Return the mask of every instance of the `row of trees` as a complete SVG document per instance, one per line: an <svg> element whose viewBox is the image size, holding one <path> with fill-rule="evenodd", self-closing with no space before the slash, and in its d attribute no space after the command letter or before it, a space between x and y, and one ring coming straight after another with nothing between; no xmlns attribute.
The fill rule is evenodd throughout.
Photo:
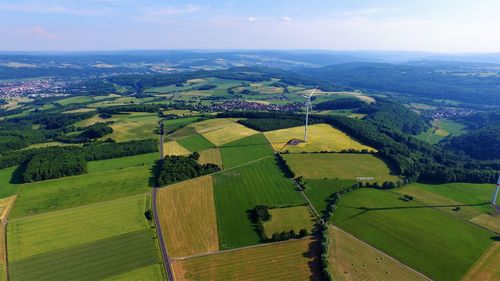
<svg viewBox="0 0 500 281"><path fill-rule="evenodd" d="M160 160L159 170L157 173L157 178L158 184L162 186L185 180L220 171L220 167L215 164L211 164L211 163L200 165L197 161L200 155L196 152L187 157L183 156L166 156L164 159Z"/></svg>

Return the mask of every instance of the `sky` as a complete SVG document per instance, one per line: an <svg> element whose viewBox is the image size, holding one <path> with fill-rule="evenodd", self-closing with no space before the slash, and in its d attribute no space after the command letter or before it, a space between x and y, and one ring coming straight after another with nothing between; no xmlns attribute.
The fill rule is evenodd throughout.
<svg viewBox="0 0 500 281"><path fill-rule="evenodd" d="M225 0L221 1L211 0L174 1L162 0L0 0L0 51L62 51L160 49L313 49L336 50L385 50L420 51L446 53L479 52L500 52L500 1L496 0L288 0Z"/></svg>

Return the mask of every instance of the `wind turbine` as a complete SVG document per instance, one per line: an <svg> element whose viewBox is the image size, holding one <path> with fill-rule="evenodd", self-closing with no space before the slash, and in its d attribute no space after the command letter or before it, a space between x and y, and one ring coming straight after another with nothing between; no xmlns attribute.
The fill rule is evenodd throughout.
<svg viewBox="0 0 500 281"><path fill-rule="evenodd" d="M498 195L500 187L500 174L496 185L496 189L493 195L492 202L490 202L494 205L496 205L496 202Z"/></svg>
<svg viewBox="0 0 500 281"><path fill-rule="evenodd" d="M304 95L305 98L307 98L306 107L306 117L304 135L304 142L307 143L308 139L308 123L309 113L310 109L312 112L312 106L311 99L317 90L319 86L318 84L315 89L307 96Z"/></svg>

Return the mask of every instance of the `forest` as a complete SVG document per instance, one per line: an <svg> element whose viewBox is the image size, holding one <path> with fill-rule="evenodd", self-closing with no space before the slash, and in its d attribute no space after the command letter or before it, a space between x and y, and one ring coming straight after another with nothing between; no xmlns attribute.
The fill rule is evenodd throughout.
<svg viewBox="0 0 500 281"><path fill-rule="evenodd" d="M220 171L220 167L215 164L208 163L206 164L200 165L197 161L200 155L196 152L186 157L184 156L166 156L164 159L160 160L159 169L156 173L157 173L157 181L160 186L168 185L177 182L185 180Z"/></svg>

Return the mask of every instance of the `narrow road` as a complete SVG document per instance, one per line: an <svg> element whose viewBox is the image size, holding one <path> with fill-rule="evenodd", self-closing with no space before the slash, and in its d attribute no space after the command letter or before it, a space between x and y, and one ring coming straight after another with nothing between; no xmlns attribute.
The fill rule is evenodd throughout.
<svg viewBox="0 0 500 281"><path fill-rule="evenodd" d="M162 254L162 258L166 272L167 272L167 279L170 281L174 281L174 277L171 264L171 260L168 254L167 248L166 248L164 240L162 231L157 213L157 199L156 201L158 187L153 187L152 190L152 201L153 217L154 217L157 234L159 240L160 248Z"/></svg>

